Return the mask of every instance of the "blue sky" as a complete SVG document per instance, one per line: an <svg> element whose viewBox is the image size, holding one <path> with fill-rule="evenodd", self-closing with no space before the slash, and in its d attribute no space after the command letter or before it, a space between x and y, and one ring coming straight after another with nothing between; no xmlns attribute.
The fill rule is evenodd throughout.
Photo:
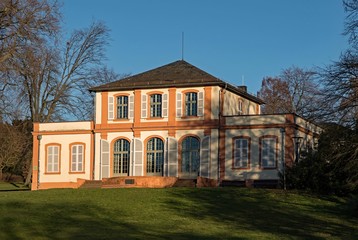
<svg viewBox="0 0 358 240"><path fill-rule="evenodd" d="M184 31L184 60L227 82L237 85L241 85L243 80L249 91L256 93L260 88L262 79L266 76L277 76L284 69L293 65L304 68L320 67L326 65L339 58L340 53L347 48L347 38L342 35L345 15L341 0L171 0L63 0L62 11L65 31L70 32L74 29L86 27L94 20L104 21L111 31L111 40L107 50L107 59L106 64L120 74L134 74L149 70L181 59L182 33Z"/></svg>

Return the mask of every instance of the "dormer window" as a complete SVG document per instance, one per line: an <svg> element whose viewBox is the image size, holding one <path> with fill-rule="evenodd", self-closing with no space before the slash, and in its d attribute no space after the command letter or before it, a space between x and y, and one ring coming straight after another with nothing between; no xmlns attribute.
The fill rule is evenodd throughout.
<svg viewBox="0 0 358 240"><path fill-rule="evenodd" d="M160 94L152 94L150 97L150 117L162 117L162 95Z"/></svg>
<svg viewBox="0 0 358 240"><path fill-rule="evenodd" d="M197 93L193 92L190 92L185 94L185 112L186 116L197 116Z"/></svg>
<svg viewBox="0 0 358 240"><path fill-rule="evenodd" d="M128 96L121 96L117 97L117 119L127 119L128 117Z"/></svg>

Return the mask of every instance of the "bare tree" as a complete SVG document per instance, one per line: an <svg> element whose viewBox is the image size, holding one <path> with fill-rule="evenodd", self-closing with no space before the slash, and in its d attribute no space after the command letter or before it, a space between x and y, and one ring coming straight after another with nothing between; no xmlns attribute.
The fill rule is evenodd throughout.
<svg viewBox="0 0 358 240"><path fill-rule="evenodd" d="M340 59L332 64L322 69L321 74L321 81L324 86L324 96L326 105L325 108L325 120L330 121L337 122L346 126L349 126L358 130L358 43L357 35L358 23L358 0L345 0L344 3L345 10L348 14L345 23L345 30L344 34L349 36L350 48L340 55Z"/></svg>
<svg viewBox="0 0 358 240"><path fill-rule="evenodd" d="M326 112L325 119L328 121L333 121L356 128L358 128L358 57L357 52L353 50L350 50L341 55L341 60L323 69L322 75L322 82L324 85L324 91L326 106Z"/></svg>
<svg viewBox="0 0 358 240"><path fill-rule="evenodd" d="M318 84L316 84L314 78L315 74L313 71L305 70L294 66L282 71L282 74L278 77L268 77L263 79L261 88L259 94L260 96L266 103L263 109L263 113L271 114L274 113L294 113L313 120L316 105L314 104L318 102L319 91Z"/></svg>
<svg viewBox="0 0 358 240"><path fill-rule="evenodd" d="M9 95L9 91L5 91L10 86L15 86L17 83L14 78L9 76L16 67L13 63L15 59L23 57L24 48L27 48L33 44L38 44L50 41L54 41L60 28L59 23L60 16L59 11L59 6L56 0L52 1L44 0L1 0L0 3L0 121L9 115L9 99L5 99L5 95Z"/></svg>
<svg viewBox="0 0 358 240"><path fill-rule="evenodd" d="M37 0L2 0L0 3L0 64L15 56L22 47L30 42L42 42L47 38L56 36L57 32L59 29L59 9L57 1Z"/></svg>
<svg viewBox="0 0 358 240"><path fill-rule="evenodd" d="M6 167L12 167L16 165L19 161L23 152L26 147L27 143L24 139L23 134L10 125L6 124L0 124L0 140L1 144L0 145L0 179L2 179L3 169Z"/></svg>
<svg viewBox="0 0 358 240"><path fill-rule="evenodd" d="M357 43L358 31L358 0L344 0L343 2L344 8L348 15L346 16L345 25L345 29L344 34L349 36L349 42L354 45L358 44Z"/></svg>
<svg viewBox="0 0 358 240"><path fill-rule="evenodd" d="M290 97L288 84L281 79L277 77L271 78L273 77L267 77L263 79L261 88L259 94L260 98L264 100L266 104L263 106L262 111L264 114L281 113L289 113L293 112L292 105L290 102Z"/></svg>
<svg viewBox="0 0 358 240"><path fill-rule="evenodd" d="M96 80L91 74L93 73L92 69L100 66L104 58L105 47L107 43L108 33L107 27L101 23L94 23L88 28L83 30L75 31L63 47L58 47L59 50L47 45L40 44L36 47L32 46L24 49L22 58L16 58L16 67L14 71L15 79L19 83L17 87L20 101L17 105L18 111L22 112L31 117L32 122L49 122L54 120L73 119L82 119L86 117L88 112L83 105L91 97L87 90L89 86L96 85Z"/></svg>

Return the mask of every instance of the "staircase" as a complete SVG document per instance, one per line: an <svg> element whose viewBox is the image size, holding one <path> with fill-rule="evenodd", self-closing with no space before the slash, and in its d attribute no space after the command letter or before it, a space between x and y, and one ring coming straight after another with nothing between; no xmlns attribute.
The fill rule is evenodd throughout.
<svg viewBox="0 0 358 240"><path fill-rule="evenodd" d="M85 189L94 188L101 188L102 186L102 181L100 180L85 180L84 183L79 186L79 188L87 188Z"/></svg>
<svg viewBox="0 0 358 240"><path fill-rule="evenodd" d="M178 179L173 186L174 187L194 187L192 188L196 187L196 184L197 180L195 179Z"/></svg>

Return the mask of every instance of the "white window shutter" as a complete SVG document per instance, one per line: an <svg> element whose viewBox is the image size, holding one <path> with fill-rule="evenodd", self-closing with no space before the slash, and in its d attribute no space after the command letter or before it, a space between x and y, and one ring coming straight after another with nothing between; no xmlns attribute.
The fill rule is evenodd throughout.
<svg viewBox="0 0 358 240"><path fill-rule="evenodd" d="M168 118L168 94L163 94L162 97L162 117L166 118L167 116Z"/></svg>
<svg viewBox="0 0 358 240"><path fill-rule="evenodd" d="M176 115L177 117L181 117L182 115L182 95L181 93L177 93L176 109Z"/></svg>
<svg viewBox="0 0 358 240"><path fill-rule="evenodd" d="M167 151L168 151L167 155L168 169L168 176L178 177L178 143L176 139L171 137L169 137L168 140L168 147Z"/></svg>
<svg viewBox="0 0 358 240"><path fill-rule="evenodd" d="M134 96L132 95L130 96L129 97L129 119L133 119L134 117Z"/></svg>
<svg viewBox="0 0 358 240"><path fill-rule="evenodd" d="M109 96L108 99L108 120L113 120L114 118L114 98L111 96Z"/></svg>
<svg viewBox="0 0 358 240"><path fill-rule="evenodd" d="M142 95L141 111L141 117L143 118L147 118L147 95Z"/></svg>
<svg viewBox="0 0 358 240"><path fill-rule="evenodd" d="M204 94L203 92L199 92L198 95L198 116L203 116L204 114Z"/></svg>
<svg viewBox="0 0 358 240"><path fill-rule="evenodd" d="M110 177L110 163L109 165L110 159L110 154L109 143L105 140L101 140L101 164L102 178L106 178Z"/></svg>
<svg viewBox="0 0 358 240"><path fill-rule="evenodd" d="M141 140L136 138L134 139L133 140L133 147L134 163L133 176L143 176L143 144Z"/></svg>

